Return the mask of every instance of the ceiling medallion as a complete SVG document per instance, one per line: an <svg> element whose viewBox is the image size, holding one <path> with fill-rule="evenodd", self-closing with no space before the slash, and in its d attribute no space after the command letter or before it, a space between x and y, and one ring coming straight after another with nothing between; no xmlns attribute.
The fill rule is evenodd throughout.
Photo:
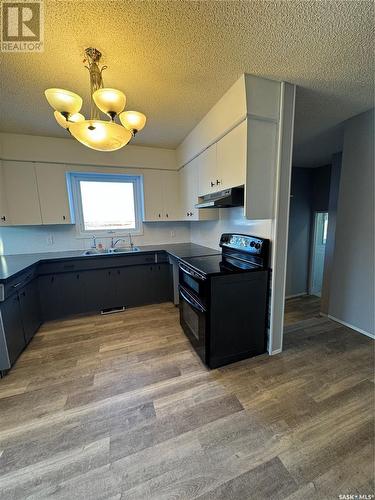
<svg viewBox="0 0 375 500"><path fill-rule="evenodd" d="M132 137L145 126L146 118L142 113L135 111L125 111L126 97L122 92L116 89L104 87L102 73L107 67L103 66L99 68L101 54L96 48L87 48L85 51L87 67L90 76L91 102L90 119L86 119L80 112L83 102L80 96L67 90L56 88L49 88L44 92L48 102L54 110L55 119L60 126L68 130L73 137L86 146L99 151L114 151L128 144ZM109 120L100 120L99 110L108 115ZM115 122L117 116L121 124Z"/></svg>

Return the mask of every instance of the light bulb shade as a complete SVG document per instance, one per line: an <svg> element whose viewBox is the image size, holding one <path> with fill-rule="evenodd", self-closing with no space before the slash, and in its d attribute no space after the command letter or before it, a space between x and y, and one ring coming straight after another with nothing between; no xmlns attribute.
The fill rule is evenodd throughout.
<svg viewBox="0 0 375 500"><path fill-rule="evenodd" d="M65 129L67 129L70 127L71 123L73 123L86 120L85 119L85 118L82 114L78 113L69 116L69 120L66 119L60 112L56 111L54 111L54 116L58 124Z"/></svg>
<svg viewBox="0 0 375 500"><path fill-rule="evenodd" d="M114 151L126 145L130 141L132 134L122 126L110 121L92 120L86 120L70 124L69 127L69 131L77 140L86 146L99 151Z"/></svg>
<svg viewBox="0 0 375 500"><path fill-rule="evenodd" d="M100 88L93 93L93 99L96 105L102 112L110 115L116 113L114 114L118 114L122 112L125 107L126 101L126 96L120 91L116 89L108 88Z"/></svg>
<svg viewBox="0 0 375 500"><path fill-rule="evenodd" d="M134 111L123 111L119 116L121 122L124 127L131 131L134 130L138 132L144 128L146 121L146 116L140 112Z"/></svg>
<svg viewBox="0 0 375 500"><path fill-rule="evenodd" d="M81 108L83 103L82 98L78 95L72 92L63 89L55 88L50 88L45 91L45 95L49 104L57 111L61 113L67 113L72 115L79 112Z"/></svg>

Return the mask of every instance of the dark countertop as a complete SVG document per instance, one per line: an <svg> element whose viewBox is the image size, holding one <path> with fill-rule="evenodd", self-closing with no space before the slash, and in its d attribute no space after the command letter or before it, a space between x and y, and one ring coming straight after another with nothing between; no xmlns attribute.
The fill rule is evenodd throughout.
<svg viewBox="0 0 375 500"><path fill-rule="evenodd" d="M41 262L49 261L67 260L79 258L86 259L104 259L109 256L113 257L114 255L122 256L127 255L123 253L85 256L83 254L84 250L77 250L73 251L54 252L0 256L0 282L4 282L22 272L28 268ZM179 244L149 245L139 247L140 251L135 254L165 251L170 255L179 259L207 255L212 255L220 253L220 251L192 243L177 243ZM129 255L134 255L134 253L129 253Z"/></svg>

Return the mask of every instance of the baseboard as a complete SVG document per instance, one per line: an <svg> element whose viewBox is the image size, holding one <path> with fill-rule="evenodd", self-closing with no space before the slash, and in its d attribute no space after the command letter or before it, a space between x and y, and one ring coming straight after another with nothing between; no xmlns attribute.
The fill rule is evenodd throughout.
<svg viewBox="0 0 375 500"><path fill-rule="evenodd" d="M272 355L276 355L281 353L282 351L282 349L280 348L275 350L274 350L269 354Z"/></svg>
<svg viewBox="0 0 375 500"><path fill-rule="evenodd" d="M286 301L288 299L301 297L304 296L308 295L307 291L302 293L295 294L293 295L289 295L285 297Z"/></svg>
<svg viewBox="0 0 375 500"><path fill-rule="evenodd" d="M372 334L355 326L351 324L341 320L333 316L328 314L327 317L332 320L341 324L358 332L362 334L375 340L375 335Z"/></svg>

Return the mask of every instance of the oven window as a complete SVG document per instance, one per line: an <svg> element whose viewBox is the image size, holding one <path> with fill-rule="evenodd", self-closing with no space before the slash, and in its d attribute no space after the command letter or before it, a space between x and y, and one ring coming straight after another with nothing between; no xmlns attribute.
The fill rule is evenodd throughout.
<svg viewBox="0 0 375 500"><path fill-rule="evenodd" d="M190 276L185 273L182 273L182 277L183 281L187 286L193 290L198 294L199 294L199 283Z"/></svg>
<svg viewBox="0 0 375 500"><path fill-rule="evenodd" d="M185 322L189 328L191 332L196 338L198 341L199 339L199 316L194 310L186 301L182 299L182 308L183 318Z"/></svg>

